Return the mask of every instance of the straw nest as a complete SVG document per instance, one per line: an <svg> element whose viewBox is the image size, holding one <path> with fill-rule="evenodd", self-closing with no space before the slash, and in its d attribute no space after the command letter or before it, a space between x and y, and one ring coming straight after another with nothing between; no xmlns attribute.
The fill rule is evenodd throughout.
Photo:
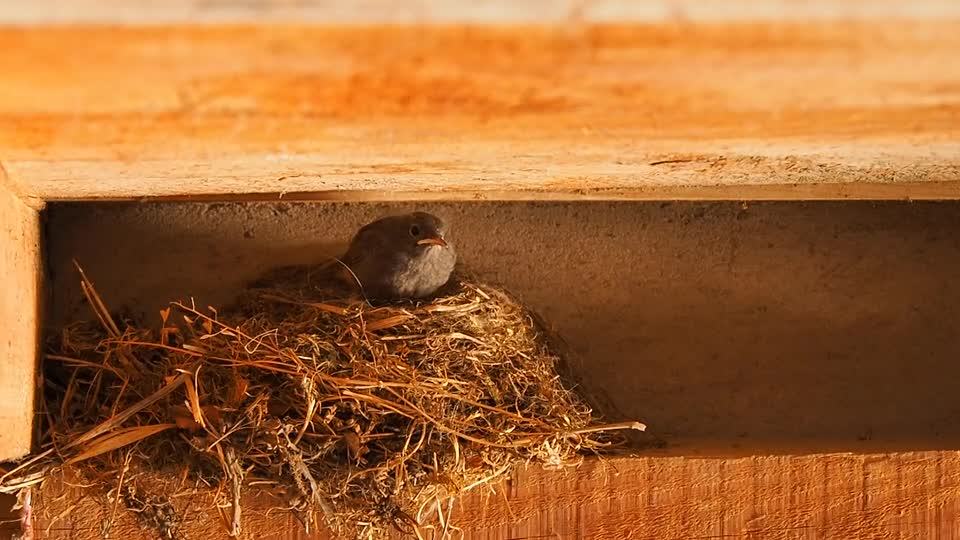
<svg viewBox="0 0 960 540"><path fill-rule="evenodd" d="M168 490L205 489L213 493L228 532L236 536L242 529L242 494L266 494L281 508L294 512L308 529L326 525L341 536L379 537L392 530L421 537L427 529L444 536L456 528L449 518L451 498L501 477L522 462L556 467L576 461L577 456L617 446L619 429L644 429L639 423L601 425L589 406L558 374L561 361L535 317L507 294L471 280L457 279L443 295L429 302L374 306L350 294L310 282L302 274L245 292L229 311L174 301L151 324L113 316L81 270L81 283L97 320L73 324L51 339L46 359L38 452L2 475L0 491L23 493L60 471L77 471L87 487L136 512L143 525L155 527L162 537L176 538L181 521ZM176 479L155 494L136 480L139 475Z"/></svg>

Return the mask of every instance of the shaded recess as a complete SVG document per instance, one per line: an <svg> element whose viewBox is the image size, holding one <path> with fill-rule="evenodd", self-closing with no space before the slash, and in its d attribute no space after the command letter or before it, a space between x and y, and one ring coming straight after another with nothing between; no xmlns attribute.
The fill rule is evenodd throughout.
<svg viewBox="0 0 960 540"><path fill-rule="evenodd" d="M153 316L170 300L194 297L199 305L223 305L244 282L272 266L309 262L340 252L355 227L383 213L422 208L449 218L465 266L486 280L514 292L545 319L570 347L573 371L611 419L642 419L670 454L805 452L946 449L960 447L960 401L954 397L952 381L960 374L956 270L960 262L960 203L790 203L466 203L450 204L244 203L54 204L47 211L48 258L52 281L48 328L87 314L70 260L79 259L108 303Z"/></svg>

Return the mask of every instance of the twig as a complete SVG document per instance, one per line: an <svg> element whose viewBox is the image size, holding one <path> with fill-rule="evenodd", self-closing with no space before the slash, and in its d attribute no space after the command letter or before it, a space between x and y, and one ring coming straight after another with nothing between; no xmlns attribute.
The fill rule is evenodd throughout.
<svg viewBox="0 0 960 540"><path fill-rule="evenodd" d="M77 261L72 260L81 277L81 287L84 294L87 298L105 330L111 335L116 338L120 337L121 333L115 322L112 318L105 304L102 299L96 291L92 283L86 275L83 269Z"/></svg>
<svg viewBox="0 0 960 540"><path fill-rule="evenodd" d="M624 422L593 426L578 429L565 432L564 435L573 435L620 430L632 430L645 431L647 426L640 422L633 421L631 422Z"/></svg>
<svg viewBox="0 0 960 540"><path fill-rule="evenodd" d="M34 540L33 514L32 499L32 487L26 487L21 490L17 497L17 502L13 509L20 508L20 531L19 540Z"/></svg>
<svg viewBox="0 0 960 540"><path fill-rule="evenodd" d="M132 455L133 448L131 448L127 451L124 463L119 475L116 490L116 494L113 506L109 520L110 525L108 528L112 527L112 523L114 522L116 516L116 512L120 502L123 485L126 474L129 470L129 466Z"/></svg>
<svg viewBox="0 0 960 540"><path fill-rule="evenodd" d="M239 537L241 530L241 490L244 473L239 461L236 456L233 448L227 448L225 452L225 459L227 467L225 473L231 482L232 500L232 518L231 523L230 536L235 537Z"/></svg>
<svg viewBox="0 0 960 540"><path fill-rule="evenodd" d="M441 535L441 539L446 539L451 525L453 508L455 497L450 496L448 501L447 508L447 513L446 517L443 521L443 529ZM439 507L438 512L439 514Z"/></svg>

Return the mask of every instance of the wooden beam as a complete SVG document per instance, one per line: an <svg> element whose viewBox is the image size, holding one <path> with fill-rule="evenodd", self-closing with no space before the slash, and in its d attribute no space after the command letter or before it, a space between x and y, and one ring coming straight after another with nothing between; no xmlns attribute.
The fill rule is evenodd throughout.
<svg viewBox="0 0 960 540"><path fill-rule="evenodd" d="M298 194L337 198L441 198L568 199L747 198L956 198L960 181L960 79L960 21L883 20L870 22L682 24L555 27L313 27L309 26L73 27L0 30L0 71L6 75L0 94L0 140L11 181L26 197L51 200Z"/></svg>
<svg viewBox="0 0 960 540"><path fill-rule="evenodd" d="M25 456L30 450L33 429L34 398L40 322L40 280L42 275L40 252L40 229L39 213L22 202L7 189L2 166L0 166L0 273L3 277L3 285L0 289L0 393L0 426L0 462Z"/></svg>
<svg viewBox="0 0 960 540"><path fill-rule="evenodd" d="M827 538L938 538L950 540L960 537L960 522L957 518L960 487L960 457L956 452L933 451L868 455L826 454L727 458L685 457L636 457L586 461L579 467L547 472L537 467L518 471L510 481L475 490L454 505L453 524L464 529L464 539L570 538L655 540L711 538L746 538L812 540ZM51 537L72 534L79 538L94 537L112 513L112 506L102 507L94 497L78 498L70 487L50 481L36 510L41 519L36 529L50 528ZM300 525L284 512L265 513L268 504L248 496L242 538L256 538L273 531L280 540L327 537L323 534L305 535ZM194 499L186 518L191 522L190 532L209 538L226 537L218 515L202 511L201 499ZM142 529L128 512L117 512L110 533L131 540L154 538L155 533Z"/></svg>
<svg viewBox="0 0 960 540"><path fill-rule="evenodd" d="M293 192L266 193L193 193L153 196L113 194L94 197L86 196L78 199L64 198L50 198L50 202L96 201L101 202L151 201L182 202L282 202L309 201L372 202L412 202L425 203L441 201L452 202L490 201L511 202L580 201L836 201L844 200L877 201L885 200L940 201L960 199L960 182L931 182L867 183L850 183L768 185L756 184L733 186L687 186L584 189L569 187L560 188L516 190L488 189L482 186L441 191L364 190L297 191Z"/></svg>
<svg viewBox="0 0 960 540"><path fill-rule="evenodd" d="M960 529L957 519L957 496L960 485L960 462L955 452L855 455L834 454L751 457L728 459L688 458L639 458L587 462L583 467L556 472L526 471L518 474L504 495L476 495L463 505L459 517L470 538L522 538L539 537L652 540L710 538L814 539L831 538L956 538Z"/></svg>

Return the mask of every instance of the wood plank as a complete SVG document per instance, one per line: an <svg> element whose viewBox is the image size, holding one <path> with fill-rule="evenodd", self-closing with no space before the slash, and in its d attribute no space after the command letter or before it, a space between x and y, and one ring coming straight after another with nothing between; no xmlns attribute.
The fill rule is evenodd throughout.
<svg viewBox="0 0 960 540"><path fill-rule="evenodd" d="M167 0L160 2L145 0L35 0L28 3L0 3L0 20L7 23L34 24L93 22L100 23L160 23L304 21L343 24L380 22L385 23L439 23L462 22L485 23L535 23L575 21L605 22L683 20L704 21L822 19L857 19L885 17L938 18L960 15L960 5L950 0L916 0L909 2L890 0L729 0L706 2L695 0L646 0L642 2L624 2L616 0L487 0L480 2L465 0L423 0L401 3L390 0L367 0L348 2L329 0L221 0L214 2L199 0Z"/></svg>
<svg viewBox="0 0 960 540"><path fill-rule="evenodd" d="M0 29L0 143L11 180L26 197L56 200L295 193L326 194L342 198L389 198L392 191L425 198L541 198L745 198L957 198L960 188L960 21L888 19L866 22L585 25L557 27L318 27L314 26L58 27Z"/></svg>
<svg viewBox="0 0 960 540"><path fill-rule="evenodd" d="M585 461L580 467L554 471L533 468L517 471L510 481L473 492L454 506L453 521L464 530L463 539L572 538L653 540L703 538L742 538L808 540L828 538L885 538L954 540L960 536L957 508L960 491L960 457L956 452L933 451L866 455L825 454L727 458L639 457ZM37 506L38 530L51 529L42 538L95 538L113 509L94 498L78 498L77 491L51 481ZM281 512L265 514L265 504L248 496L242 539L273 537L287 540L326 537L320 534L306 535L293 519ZM227 538L217 514L203 512L197 498L186 516L190 523L183 531L188 537ZM142 529L129 515L119 511L110 534L133 540L155 537ZM51 519L72 506L72 511L55 522Z"/></svg>
<svg viewBox="0 0 960 540"><path fill-rule="evenodd" d="M473 496L460 509L460 525L469 531L465 538L571 538L651 540L705 538L811 539L836 538L957 538L959 525L956 518L960 462L954 452L924 452L903 454L775 456L723 459L649 457L586 462L583 467L550 473L535 469L519 473L503 496Z"/></svg>
<svg viewBox="0 0 960 540"><path fill-rule="evenodd" d="M0 461L22 457L30 451L34 405L34 394L40 321L40 303L39 288L41 272L40 245L40 224L38 212L26 205L6 189L3 169L0 165L0 273L5 281L0 291L0 395L0 427Z"/></svg>
<svg viewBox="0 0 960 540"><path fill-rule="evenodd" d="M763 184L699 186L648 186L621 188L578 188L573 184L566 186L552 186L548 189L531 189L522 187L512 190L490 188L481 184L474 187L465 182L455 190L419 191L383 189L246 193L205 193L151 196L131 195L113 195L96 198L101 202L150 201L173 202L295 202L300 201L381 202L406 202L427 203L441 201L450 202L489 201L496 202L605 201L831 201L847 200L868 201L942 201L960 199L960 183L927 181L870 183L861 182L802 184Z"/></svg>

